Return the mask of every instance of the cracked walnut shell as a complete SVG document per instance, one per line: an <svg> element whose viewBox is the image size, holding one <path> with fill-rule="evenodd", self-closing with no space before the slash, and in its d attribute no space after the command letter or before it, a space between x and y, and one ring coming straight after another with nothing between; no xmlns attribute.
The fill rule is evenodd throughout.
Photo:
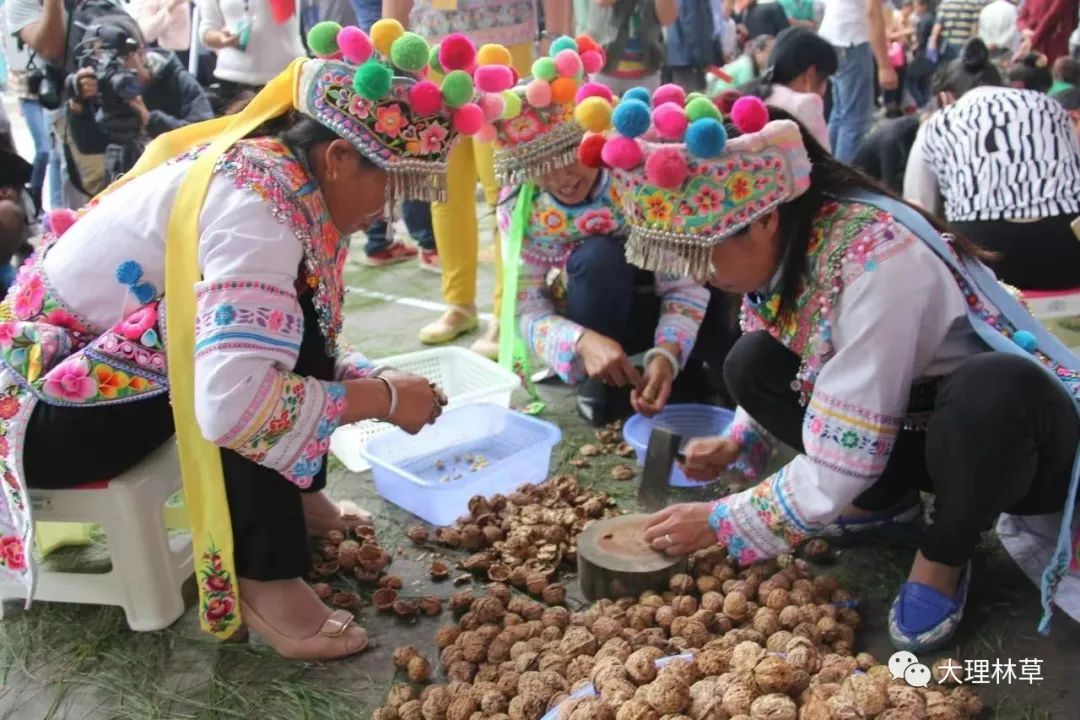
<svg viewBox="0 0 1080 720"><path fill-rule="evenodd" d="M755 699L751 705L750 714L751 720L797 720L798 712L795 702L788 695L778 694L767 694Z"/></svg>

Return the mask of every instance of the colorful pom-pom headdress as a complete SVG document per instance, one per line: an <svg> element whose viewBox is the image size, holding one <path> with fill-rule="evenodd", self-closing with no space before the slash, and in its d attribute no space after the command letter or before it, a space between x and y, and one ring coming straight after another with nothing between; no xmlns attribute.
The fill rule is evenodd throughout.
<svg viewBox="0 0 1080 720"><path fill-rule="evenodd" d="M387 172L389 179L388 197L445 202L447 189L447 157L458 135L476 135L485 125L477 85L490 86L492 76L500 76L508 89L517 81L509 65L509 52L500 46L483 46L479 52L468 38L455 34L433 49L418 34L407 32L397 20L384 19L373 24L370 35L355 27L344 27L332 22L320 22L309 31L309 45L318 57L302 66L295 107L350 141L372 162ZM443 76L439 84L427 78L432 69Z"/></svg>
<svg viewBox="0 0 1080 720"><path fill-rule="evenodd" d="M548 56L537 59L532 66L532 77L511 88L502 88L498 94L488 95L482 103L492 124L495 143L494 166L496 180L502 185L516 185L571 164L577 160L577 148L583 133L582 127L607 125L610 120L612 92L604 86L586 81L588 75L602 69L605 58L603 49L588 36L571 37L566 36L553 40ZM479 90L490 92L489 88L478 83Z"/></svg>
<svg viewBox="0 0 1080 720"><path fill-rule="evenodd" d="M758 98L742 98L732 106L729 120L741 135L730 140L720 111L707 97L667 84L651 94L641 87L627 91L611 115L612 133L586 135L581 144L582 157L596 158L613 171L616 181L624 185L623 202L630 232L626 247L628 261L644 269L707 277L712 271L711 248L780 205L800 196L809 188L811 166L797 123L784 120L769 121L768 109Z"/></svg>

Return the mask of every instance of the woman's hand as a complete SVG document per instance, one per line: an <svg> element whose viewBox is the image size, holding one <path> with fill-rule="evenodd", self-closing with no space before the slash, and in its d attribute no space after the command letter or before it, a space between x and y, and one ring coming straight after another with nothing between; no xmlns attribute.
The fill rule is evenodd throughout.
<svg viewBox="0 0 1080 720"><path fill-rule="evenodd" d="M685 460L680 466L688 478L702 482L710 482L714 480L738 458L741 449L737 442L730 439L718 437L711 438L697 438L688 442L683 452Z"/></svg>
<svg viewBox="0 0 1080 720"><path fill-rule="evenodd" d="M655 550L671 556L683 556L695 551L709 547L717 543L717 538L708 522L711 511L711 503L699 502L673 505L652 515L646 525L645 538Z"/></svg>
<svg viewBox="0 0 1080 720"><path fill-rule="evenodd" d="M654 356L645 370L642 380L643 386L640 391L636 387L631 394L631 403L635 411L647 417L652 417L664 409L670 396L674 377L674 370L669 362L664 356Z"/></svg>
<svg viewBox="0 0 1080 720"><path fill-rule="evenodd" d="M207 47L217 50L230 47L234 48L238 46L240 41L239 35L226 28L209 30L203 35L203 41Z"/></svg>
<svg viewBox="0 0 1080 720"><path fill-rule="evenodd" d="M416 434L427 425L433 423L441 414L446 402L445 396L425 378L417 375L388 370L380 373L380 378L393 385L397 394L397 405L394 411L386 420L411 434Z"/></svg>
<svg viewBox="0 0 1080 720"><path fill-rule="evenodd" d="M629 385L637 388L641 382L641 376L628 357L620 344L614 340L594 331L586 330L579 338L576 349L583 361L589 378L597 378L607 384L622 387Z"/></svg>

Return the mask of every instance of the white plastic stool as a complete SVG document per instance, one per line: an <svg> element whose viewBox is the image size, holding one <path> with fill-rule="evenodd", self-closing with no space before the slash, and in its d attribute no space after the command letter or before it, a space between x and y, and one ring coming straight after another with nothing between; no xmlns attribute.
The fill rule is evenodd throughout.
<svg viewBox="0 0 1080 720"><path fill-rule="evenodd" d="M1050 321L1080 316L1080 288L1072 288L1074 289L1050 291L1026 290L1022 291L1023 298L1033 317L1045 325ZM1080 355L1080 346L1070 348Z"/></svg>
<svg viewBox="0 0 1080 720"><path fill-rule="evenodd" d="M30 489L34 522L96 523L104 528L112 568L106 573L53 572L40 565L33 600L123 606L130 629L137 631L152 631L168 627L184 613L181 585L194 573L190 535L184 534L169 538L165 520L165 502L182 486L175 441L170 440L131 470L114 479L63 490ZM0 583L0 598L23 598L23 589L12 583Z"/></svg>

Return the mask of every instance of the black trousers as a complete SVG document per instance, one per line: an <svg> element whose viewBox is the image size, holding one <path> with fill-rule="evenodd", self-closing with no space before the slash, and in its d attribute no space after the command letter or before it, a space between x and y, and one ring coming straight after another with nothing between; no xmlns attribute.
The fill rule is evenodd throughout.
<svg viewBox="0 0 1080 720"><path fill-rule="evenodd" d="M174 423L167 393L149 399L106 406L64 407L38 402L28 422L23 457L26 482L32 488L64 488L115 477L133 467L174 435ZM274 580L306 576L312 567L300 493L321 491L326 485L326 461L310 487L302 491L277 471L257 464L232 450L220 450L233 533L236 570L240 577L257 580ZM333 379L334 361L328 356L308 294L300 298L305 317L305 331L295 373L324 380ZM149 507L146 512L161 511Z"/></svg>
<svg viewBox="0 0 1080 720"><path fill-rule="evenodd" d="M1064 505L1080 434L1080 424L1070 398L1047 373L1025 358L988 351L970 358L949 375L912 393L911 409L933 409L926 430L901 430L880 480L854 499L854 506L868 511L888 509L918 490L934 493L932 522L920 542L920 549L929 560L960 567L971 557L983 531L991 529L1000 513L1031 515L1060 511ZM793 448L803 453L802 428L805 411L791 387L801 359L764 331L744 335L731 351L725 365L725 379L736 401L765 429Z"/></svg>
<svg viewBox="0 0 1080 720"><path fill-rule="evenodd" d="M1059 216L1026 223L1009 222L1004 220L961 222L952 223L956 230L983 248L999 254L997 259L988 263L1000 279L1021 289L1044 290L1059 290L1080 287L1080 241L1070 227L1071 217Z"/></svg>

